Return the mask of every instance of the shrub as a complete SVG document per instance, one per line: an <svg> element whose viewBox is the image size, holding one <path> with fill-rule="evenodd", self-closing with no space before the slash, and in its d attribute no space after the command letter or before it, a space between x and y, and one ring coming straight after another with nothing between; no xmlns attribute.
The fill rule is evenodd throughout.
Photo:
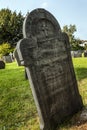
<svg viewBox="0 0 87 130"><path fill-rule="evenodd" d="M12 49L9 43L4 43L0 45L0 57L7 55L12 51Z"/></svg>

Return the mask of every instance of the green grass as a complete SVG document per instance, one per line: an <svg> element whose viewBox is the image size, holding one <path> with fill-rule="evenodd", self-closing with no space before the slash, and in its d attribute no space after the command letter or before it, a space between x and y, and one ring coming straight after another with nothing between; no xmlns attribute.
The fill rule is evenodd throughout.
<svg viewBox="0 0 87 130"><path fill-rule="evenodd" d="M74 66L77 78L77 80L81 80L87 78L87 58L74 58L73 61Z"/></svg>
<svg viewBox="0 0 87 130"><path fill-rule="evenodd" d="M6 69L4 69L0 70L0 130L39 130L39 121L36 109L31 91L28 80L25 79L24 74L24 67L18 67L15 61L14 63L6 64ZM80 93L83 99L83 102L86 107L87 105L87 58L74 58L73 61L75 71ZM70 124L66 125L64 125L60 127L60 130L75 130L77 129L72 128Z"/></svg>
<svg viewBox="0 0 87 130"><path fill-rule="evenodd" d="M78 82L79 91L80 91L83 101L84 105L87 105L87 58L74 58L73 61L75 71L77 80Z"/></svg>

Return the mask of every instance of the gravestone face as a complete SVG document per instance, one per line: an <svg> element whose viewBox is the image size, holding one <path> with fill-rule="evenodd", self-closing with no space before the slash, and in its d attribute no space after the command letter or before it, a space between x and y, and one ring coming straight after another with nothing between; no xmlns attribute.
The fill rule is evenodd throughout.
<svg viewBox="0 0 87 130"><path fill-rule="evenodd" d="M24 23L23 28L24 39L20 40L17 45L17 48L19 57L21 64L25 66L26 68L32 91L40 118L40 129L43 130L51 130L55 129L57 125L58 125L68 117L72 116L74 113L81 109L83 105L82 102L81 98L78 91L76 79L72 63L70 51L70 46L69 42L68 37L65 33L62 33L59 25L57 21L52 14L51 14L47 11L43 9L36 9L26 16Z"/></svg>
<svg viewBox="0 0 87 130"><path fill-rule="evenodd" d="M3 56L4 61L7 63L12 63L12 59L10 55L6 56Z"/></svg>
<svg viewBox="0 0 87 130"><path fill-rule="evenodd" d="M74 51L74 57L82 57L82 51Z"/></svg>
<svg viewBox="0 0 87 130"><path fill-rule="evenodd" d="M78 50L76 51L71 51L71 56L75 58L80 57L82 57L82 51Z"/></svg>

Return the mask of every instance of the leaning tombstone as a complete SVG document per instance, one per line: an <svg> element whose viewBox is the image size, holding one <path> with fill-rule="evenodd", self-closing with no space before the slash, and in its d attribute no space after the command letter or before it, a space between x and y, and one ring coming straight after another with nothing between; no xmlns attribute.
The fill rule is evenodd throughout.
<svg viewBox="0 0 87 130"><path fill-rule="evenodd" d="M4 61L0 59L0 69L5 69L5 62Z"/></svg>
<svg viewBox="0 0 87 130"><path fill-rule="evenodd" d="M78 90L77 83L75 75L71 57L70 50L70 46L68 36L64 33L61 32L61 29L57 21L52 14L47 11L43 9L37 9L28 14L24 21L23 30L24 39L20 40L17 45L17 49L19 57L21 64L25 66L30 83L30 84L34 98L37 108L40 119L40 129L43 130L53 130L61 123L66 119L70 117L75 113L79 111L83 106L82 100Z"/></svg>
<svg viewBox="0 0 87 130"><path fill-rule="evenodd" d="M79 51L74 51L74 57L79 58L77 57L82 57L82 51L78 50Z"/></svg>

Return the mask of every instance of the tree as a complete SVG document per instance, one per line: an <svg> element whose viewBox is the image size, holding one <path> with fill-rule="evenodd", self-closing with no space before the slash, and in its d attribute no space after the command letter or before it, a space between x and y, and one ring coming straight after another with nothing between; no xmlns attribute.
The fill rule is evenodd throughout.
<svg viewBox="0 0 87 130"><path fill-rule="evenodd" d="M85 48L79 45L83 42L81 40L77 38L76 40L75 38L75 42L72 43L72 50L84 50Z"/></svg>
<svg viewBox="0 0 87 130"><path fill-rule="evenodd" d="M0 12L0 44L1 44L5 42L11 43L10 44L11 46L15 46L15 43L20 39L23 37L22 34L22 27L24 18L22 14L21 13L21 12L17 14L16 11L12 12L11 10L7 9L2 9Z"/></svg>
<svg viewBox="0 0 87 130"><path fill-rule="evenodd" d="M69 35L69 40L71 44L73 43L75 39L74 34L76 31L76 26L75 25L71 25L71 23L68 27L66 24L63 28L63 32L67 33L68 37Z"/></svg>
<svg viewBox="0 0 87 130"><path fill-rule="evenodd" d="M9 43L4 43L0 45L0 57L2 57L9 54L12 50L12 49Z"/></svg>
<svg viewBox="0 0 87 130"><path fill-rule="evenodd" d="M71 45L71 49L74 50L79 50L77 49L83 50L84 48L80 46L81 42L81 40L77 38L77 40L74 35L74 34L77 30L75 25L71 25L71 23L69 26L67 25L64 26L62 31L66 33L67 33L67 34L69 37L69 41Z"/></svg>

